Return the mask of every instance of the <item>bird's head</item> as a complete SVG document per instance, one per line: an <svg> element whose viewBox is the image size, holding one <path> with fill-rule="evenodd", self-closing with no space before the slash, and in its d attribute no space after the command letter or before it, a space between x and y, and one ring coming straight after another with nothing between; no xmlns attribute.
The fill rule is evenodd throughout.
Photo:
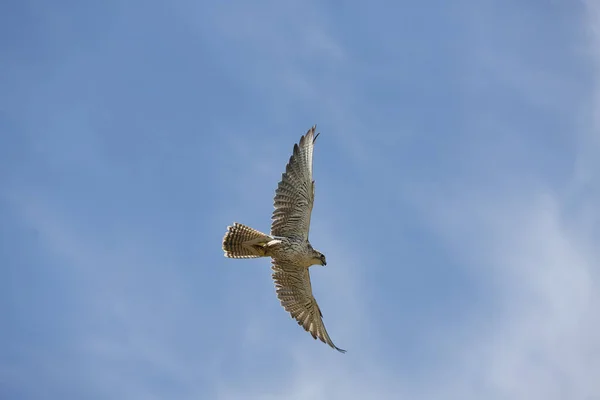
<svg viewBox="0 0 600 400"><path fill-rule="evenodd" d="M318 251L314 250L314 254L313 258L314 264L316 264L324 266L326 265L326 256Z"/></svg>

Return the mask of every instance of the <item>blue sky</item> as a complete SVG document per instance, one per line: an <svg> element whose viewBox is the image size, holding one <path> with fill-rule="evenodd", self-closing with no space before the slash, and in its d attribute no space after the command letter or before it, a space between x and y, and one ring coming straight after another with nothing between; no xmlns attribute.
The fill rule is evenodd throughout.
<svg viewBox="0 0 600 400"><path fill-rule="evenodd" d="M191 1L12 1L0 4L0 397L8 399L462 399L600 399L600 245L600 113L600 30L600 4L594 1L410 1L334 2L296 1L213 2ZM328 266L312 268L313 289L333 341L348 352L345 356L312 339L284 312L275 296L268 260L230 260L223 257L220 239L234 220L268 232L274 191L295 142L315 122L321 132L314 155L316 194L310 241L327 256Z"/></svg>

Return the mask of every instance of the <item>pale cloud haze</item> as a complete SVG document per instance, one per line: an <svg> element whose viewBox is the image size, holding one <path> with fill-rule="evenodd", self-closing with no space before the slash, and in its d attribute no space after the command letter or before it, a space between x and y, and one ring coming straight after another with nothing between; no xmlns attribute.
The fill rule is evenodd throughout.
<svg viewBox="0 0 600 400"><path fill-rule="evenodd" d="M555 1L351 2L340 4L310 1L207 2L151 0L127 2L9 1L0 6L0 281L0 399L457 399L600 400L600 139L600 3ZM343 355L310 338L282 309L275 295L268 260L230 260L223 257L220 238L234 220L267 232L274 191L295 142L315 122L320 133L314 156L316 195L310 242L327 255L328 266L311 270L313 289L333 341L349 352Z"/></svg>

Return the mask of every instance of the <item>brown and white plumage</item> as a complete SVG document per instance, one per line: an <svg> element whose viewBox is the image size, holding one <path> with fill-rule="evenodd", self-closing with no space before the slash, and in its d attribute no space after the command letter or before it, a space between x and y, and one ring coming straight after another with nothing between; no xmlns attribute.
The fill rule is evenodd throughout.
<svg viewBox="0 0 600 400"><path fill-rule="evenodd" d="M300 140L299 144L295 144L292 154L276 190L274 201L275 209L272 216L271 236L297 237L308 241L310 222L314 199L314 182L312 178L314 143L319 134L313 135L317 126L313 126Z"/></svg>
<svg viewBox="0 0 600 400"><path fill-rule="evenodd" d="M276 190L274 201L275 210L272 215L271 235L267 235L239 223L230 226L223 240L223 249L227 258L250 258L268 256L272 257L272 275L275 285L277 296L285 310L309 333L340 352L346 352L334 345L323 324L321 311L313 295L308 267L317 264L326 265L325 256L312 248L308 240L311 216L314 200L314 182L312 178L313 153L314 143L319 134L315 134L315 125L294 146L293 152Z"/></svg>
<svg viewBox="0 0 600 400"><path fill-rule="evenodd" d="M308 332L311 334L314 339L318 339L344 354L347 351L337 347L331 339L326 329L322 319L323 315L313 294L310 279L310 274L308 268L298 268L297 265L284 263L284 262L273 261L272 268L273 272L272 276L275 283L277 296L285 310Z"/></svg>

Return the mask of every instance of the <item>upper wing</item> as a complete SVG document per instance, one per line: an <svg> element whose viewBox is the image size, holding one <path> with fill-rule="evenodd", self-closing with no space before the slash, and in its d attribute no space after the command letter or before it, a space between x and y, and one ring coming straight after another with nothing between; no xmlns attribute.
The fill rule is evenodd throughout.
<svg viewBox="0 0 600 400"><path fill-rule="evenodd" d="M316 126L313 126L300 140L298 144L294 145L293 153L288 163L276 190L274 201L275 209L272 216L271 236L299 237L308 240L310 221L314 198L314 182L312 178L313 151L314 143L319 134L314 134Z"/></svg>
<svg viewBox="0 0 600 400"><path fill-rule="evenodd" d="M281 304L302 327L312 335L314 339L319 339L333 348L343 353L347 351L335 346L328 334L322 320L322 314L318 305L313 295L308 268L304 268L289 264L277 261L273 261L272 270L274 271L272 275L275 283L276 292Z"/></svg>

